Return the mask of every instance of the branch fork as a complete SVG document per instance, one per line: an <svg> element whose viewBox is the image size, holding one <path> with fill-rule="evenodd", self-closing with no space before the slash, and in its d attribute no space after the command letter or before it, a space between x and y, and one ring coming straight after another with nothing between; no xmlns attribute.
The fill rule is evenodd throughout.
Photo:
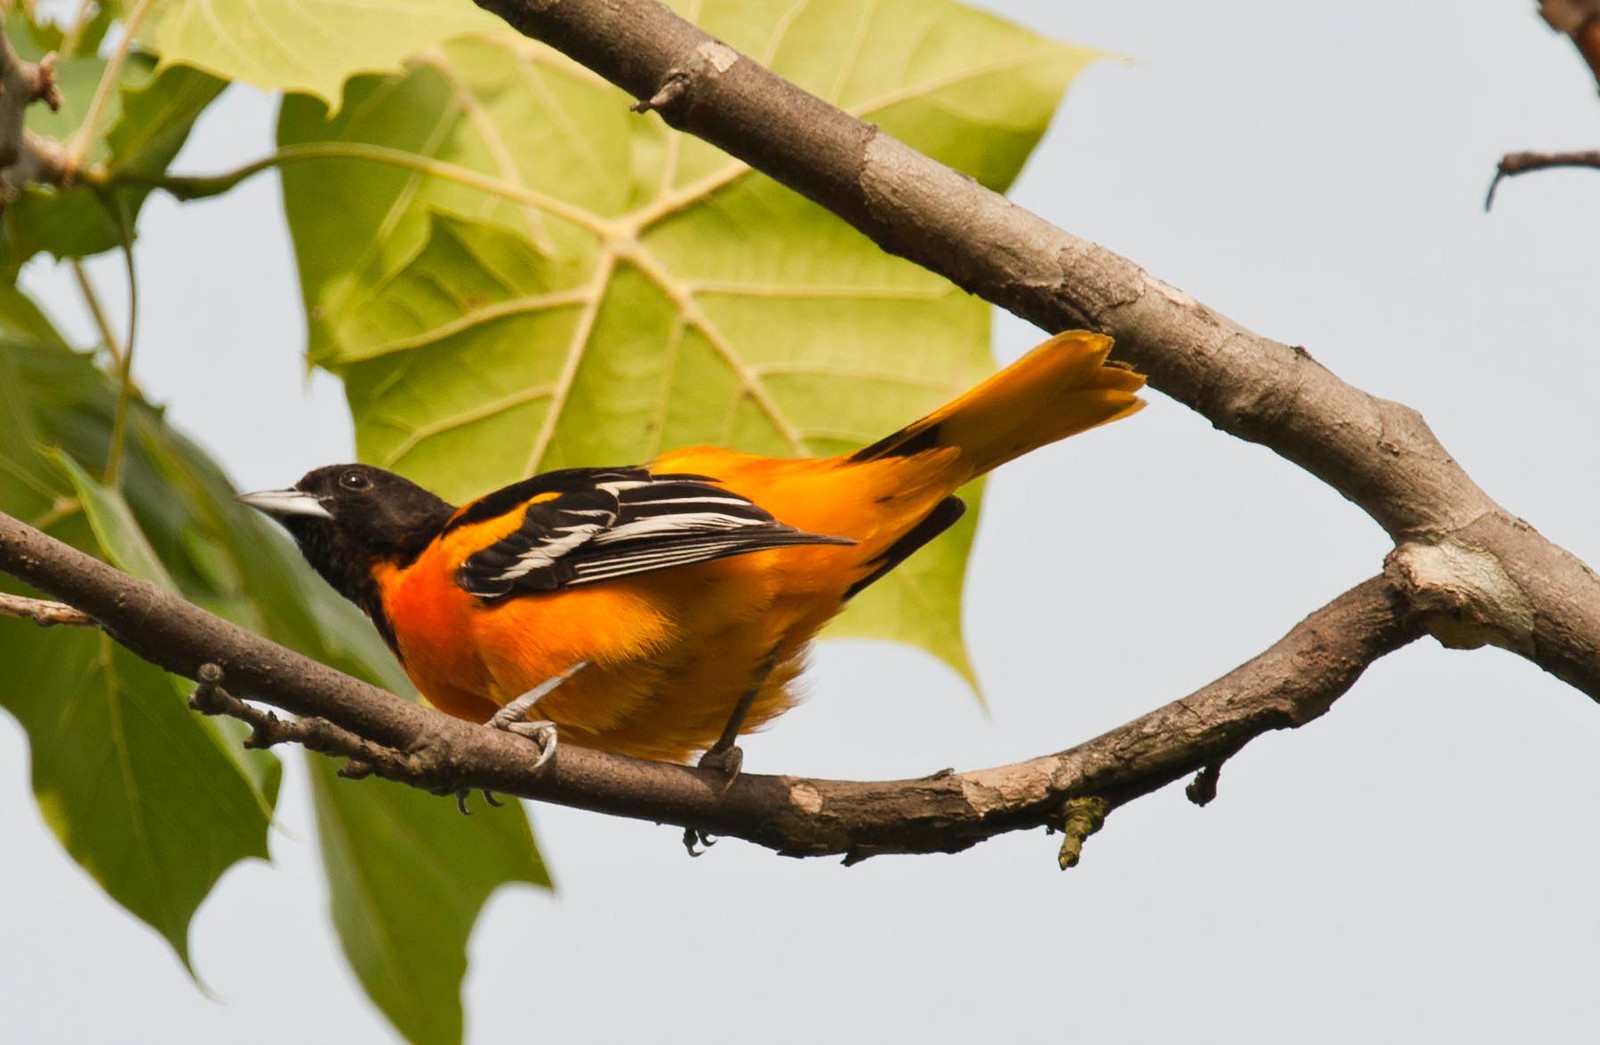
<svg viewBox="0 0 1600 1045"><path fill-rule="evenodd" d="M67 178L62 145L26 130L26 109L40 101L56 111L62 102L56 79L57 55L52 51L36 63L21 60L8 39L0 32L0 197L7 201L14 198L24 184L31 182L62 184Z"/></svg>

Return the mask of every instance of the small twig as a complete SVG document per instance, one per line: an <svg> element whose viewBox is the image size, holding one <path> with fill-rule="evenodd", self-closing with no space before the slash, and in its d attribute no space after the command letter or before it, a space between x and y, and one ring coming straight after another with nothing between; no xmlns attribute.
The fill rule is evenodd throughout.
<svg viewBox="0 0 1600 1045"><path fill-rule="evenodd" d="M657 91L649 98L638 101L628 107L635 113L645 113L669 108L686 92L690 79L689 73L680 70L674 70L665 78Z"/></svg>
<svg viewBox="0 0 1600 1045"><path fill-rule="evenodd" d="M1538 152L1530 151L1509 153L1502 157L1487 192L1484 205L1486 212L1492 207L1497 187L1503 179L1516 176L1527 172L1555 168L1583 168L1600 169L1600 150Z"/></svg>
<svg viewBox="0 0 1600 1045"><path fill-rule="evenodd" d="M1083 846L1087 838L1101 828L1110 809L1109 802L1098 796L1083 796L1069 799L1063 805L1059 820L1052 825L1062 833L1064 837L1059 850L1058 863L1062 871L1076 866L1080 860Z"/></svg>
<svg viewBox="0 0 1600 1045"><path fill-rule="evenodd" d="M197 670L197 685L189 699L190 707L206 716L227 715L246 723L252 730L245 742L247 748L266 749L282 743L297 743L319 753L353 759L340 772L341 776L364 777L377 770L387 770L386 775L413 775L418 771L414 761L401 753L367 740L323 718L312 716L284 720L271 712L260 709L232 695L222 688L223 669L215 663L204 663Z"/></svg>
<svg viewBox="0 0 1600 1045"><path fill-rule="evenodd" d="M1220 759L1202 767L1185 789L1185 794L1189 801L1200 807L1204 807L1216 798L1221 769L1226 759Z"/></svg>
<svg viewBox="0 0 1600 1045"><path fill-rule="evenodd" d="M56 71L58 56L56 52L49 52L42 56L40 60L31 70L32 84L27 93L27 101L43 101L54 112L59 110L63 100L59 90Z"/></svg>
<svg viewBox="0 0 1600 1045"><path fill-rule="evenodd" d="M29 620L46 627L57 625L78 626L96 626L97 622L87 614L65 603L31 598L0 592L0 616Z"/></svg>

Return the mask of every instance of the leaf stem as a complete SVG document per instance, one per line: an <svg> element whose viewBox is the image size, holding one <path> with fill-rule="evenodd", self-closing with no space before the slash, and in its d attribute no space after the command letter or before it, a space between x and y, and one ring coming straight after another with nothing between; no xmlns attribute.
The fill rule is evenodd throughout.
<svg viewBox="0 0 1600 1045"><path fill-rule="evenodd" d="M132 230L130 218L124 202L109 192L97 194L117 225L121 236L121 247L125 262L128 280L128 328L124 348L117 362L118 397L103 481L109 488L118 485L133 390L132 370L138 310L138 289L132 245Z"/></svg>
<svg viewBox="0 0 1600 1045"><path fill-rule="evenodd" d="M108 317L82 260L78 258L70 258L69 264L87 308L112 361L114 369L121 369L122 349L111 327Z"/></svg>
<svg viewBox="0 0 1600 1045"><path fill-rule="evenodd" d="M616 233L614 225L562 200L503 179L492 177L462 166L384 146L361 143L322 143L289 146L230 171L212 175L184 175L150 174L124 170L114 171L102 169L86 174L87 179L104 186L127 184L160 188L183 202L223 194L252 176L269 169L312 160L355 159L396 167L449 181L539 209L588 230L604 238Z"/></svg>
<svg viewBox="0 0 1600 1045"><path fill-rule="evenodd" d="M62 167L70 175L81 167L111 94L120 80L121 72L135 40L139 27L152 5L151 0L137 0L125 21L123 35L109 58L84 119L65 148Z"/></svg>

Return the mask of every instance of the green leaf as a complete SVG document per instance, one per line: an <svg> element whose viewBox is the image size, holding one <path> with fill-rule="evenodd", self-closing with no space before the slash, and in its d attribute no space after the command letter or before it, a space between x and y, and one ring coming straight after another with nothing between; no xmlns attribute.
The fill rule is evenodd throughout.
<svg viewBox="0 0 1600 1045"><path fill-rule="evenodd" d="M364 72L385 72L398 68L402 59L461 33L488 30L504 24L464 0L398 0L377 8L363 0L169 0L156 9L157 24L144 32L166 64L187 64L229 80L245 81L263 89L313 93L334 104L347 77Z"/></svg>
<svg viewBox="0 0 1600 1045"><path fill-rule="evenodd" d="M0 689L0 703L17 718L29 737L34 792L43 816L67 850L117 902L161 933L188 966L188 924L195 910L227 867L248 856L267 858L267 814L250 781L242 776L204 721L190 711L165 674L91 629L37 629L24 621L0 621L0 658L8 667Z"/></svg>
<svg viewBox="0 0 1600 1045"><path fill-rule="evenodd" d="M46 456L61 470L73 487L98 544L109 561L123 571L175 591L175 583L150 544L120 491L106 487L97 482L70 457L58 451L46 451Z"/></svg>
<svg viewBox="0 0 1600 1045"><path fill-rule="evenodd" d="M73 353L23 293L0 286L0 508L143 575L174 584L191 600L293 648L403 694L412 690L361 613L325 586L274 524L232 500L233 488L219 468L145 403L134 400L121 492L101 487L91 476L103 467L116 400L115 383L84 354ZM264 855L264 826L276 796L282 765L268 752L241 750L242 728L231 720L208 720L187 711L179 691L190 688L87 631L43 630L25 621L0 620L0 662L19 666L0 687L0 700L28 729L40 804L63 843L113 897L168 936L182 955L187 917L226 865L243 855ZM318 785L319 823L339 832L325 847L330 877L341 883L389 873L422 875L405 890L334 888L335 920L362 977L385 1006L415 1004L384 991L385 982L409 982L427 964L435 978L411 993L431 1000L427 1027L460 1026L459 984L467 932L484 896L502 881L548 882L520 803L465 822L448 800L366 780L334 791ZM417 917L416 896L447 895L449 915L418 937L384 927ZM138 783L139 820L112 817L100 791L124 778ZM158 862L175 849L197 855L175 876ZM388 950L366 946L372 931L391 932ZM406 1010L395 1015L396 1025L411 1026L422 1018ZM329 760L309 755L314 773L332 772ZM247 823L255 833L242 849L237 834ZM127 835L143 823L143 850ZM72 723L59 721L67 706L77 709Z"/></svg>
<svg viewBox="0 0 1600 1045"><path fill-rule="evenodd" d="M29 737L34 792L43 817L68 851L114 899L165 937L188 968L188 926L193 914L221 874L241 858L267 856L268 799L257 790L276 783L244 777L210 725L190 711L167 675L90 629L38 629L23 621L0 621L0 661L9 667L0 686L0 704L16 717ZM115 559L117 552L101 544L80 514L52 526L58 536ZM120 527L131 520L124 505L110 510L118 521L117 540L143 541ZM116 502L115 493L99 488L97 499Z"/></svg>
<svg viewBox="0 0 1600 1045"><path fill-rule="evenodd" d="M551 467L639 462L675 446L709 443L782 456L835 454L875 440L967 388L991 370L988 306L915 265L889 256L837 218L700 141L669 130L658 118L630 115L625 95L549 49L521 38L494 34L451 42L410 62L405 74L352 80L337 117L312 98L286 98L278 131L282 146L364 145L404 151L436 164L431 174L362 160L324 159L285 166L282 179L309 318L309 357L344 377L361 455L459 500ZM1003 191L1046 126L1069 79L1095 57L1091 52L1041 39L991 16L942 0L729 2L701 4L701 25L792 79ZM859 598L832 633L894 638L929 650L972 679L959 633L958 597L975 515Z"/></svg>
<svg viewBox="0 0 1600 1045"><path fill-rule="evenodd" d="M15 51L25 61L38 62L46 53L54 51L64 57L95 54L118 14L118 4L109 1L97 2L93 13L83 25L71 53L65 51L66 33L63 24L53 21L38 22L33 18L47 14L32 4L17 4L5 21L5 31ZM56 10L53 15L75 20L77 16L72 10Z"/></svg>
<svg viewBox="0 0 1600 1045"><path fill-rule="evenodd" d="M463 1038L460 985L467 966L465 947L481 906L502 883L522 881L549 889L551 881L538 856L526 816L515 801L496 808L475 801L472 817L461 817L453 802L378 779L351 781L339 777L329 759L312 759L312 777L321 847L329 881L331 913L347 958L367 992L406 1039L418 1045L455 1045Z"/></svg>
<svg viewBox="0 0 1600 1045"><path fill-rule="evenodd" d="M58 257L84 257L115 248L122 242L117 212L122 209L132 227L150 189L123 181L124 175L156 175L165 170L184 143L196 119L225 86L224 82L193 69L173 68L154 73L154 59L134 53L123 66L120 89L113 92L97 121L85 163L93 170L90 178L68 189L37 185L26 186L16 201L5 208L0 231L0 268L11 274L36 253L44 250ZM58 80L63 99L61 111L52 113L43 105L30 106L27 117L31 131L66 142L87 119L92 98L107 66L103 59L86 57L65 59L58 64Z"/></svg>

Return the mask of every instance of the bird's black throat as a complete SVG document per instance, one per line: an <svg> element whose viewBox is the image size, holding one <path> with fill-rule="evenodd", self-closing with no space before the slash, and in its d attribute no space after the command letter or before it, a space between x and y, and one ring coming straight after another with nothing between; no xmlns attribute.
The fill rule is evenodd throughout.
<svg viewBox="0 0 1600 1045"><path fill-rule="evenodd" d="M383 605L376 572L384 565L400 569L410 565L443 530L455 509L453 505L398 475L365 465L337 465L314 470L302 478L293 489L311 496L326 514L274 514L293 538L307 561L328 584L368 614L390 648L397 651L395 637Z"/></svg>

